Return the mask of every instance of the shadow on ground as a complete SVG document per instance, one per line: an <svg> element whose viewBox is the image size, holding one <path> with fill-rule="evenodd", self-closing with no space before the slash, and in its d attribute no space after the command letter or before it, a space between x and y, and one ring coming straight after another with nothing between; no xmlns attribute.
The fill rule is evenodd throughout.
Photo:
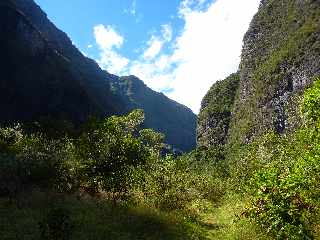
<svg viewBox="0 0 320 240"><path fill-rule="evenodd" d="M58 228L58 231L69 231L68 236L63 240L119 240L134 240L153 239L151 240L190 239L204 239L198 225L187 220L177 214L160 212L156 210L144 207L136 207L122 206L112 207L110 202L93 199L79 200L73 196L69 196L52 200L43 194L33 193L23 199L23 204L18 204L15 202L10 202L6 199L0 199L0 234L2 240L13 240L17 239L30 240L44 239L43 234L44 231L49 232L51 228ZM52 214L52 209L59 209L58 215ZM219 227L206 225L201 227ZM60 223L64 221L67 223Z"/></svg>

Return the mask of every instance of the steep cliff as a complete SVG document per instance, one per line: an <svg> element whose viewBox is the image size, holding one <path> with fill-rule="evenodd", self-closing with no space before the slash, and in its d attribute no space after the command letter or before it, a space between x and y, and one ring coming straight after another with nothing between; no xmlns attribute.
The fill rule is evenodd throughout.
<svg viewBox="0 0 320 240"><path fill-rule="evenodd" d="M1 0L0 5L0 47L1 55L0 62L1 66L0 83L0 122L4 123L50 119L68 120L75 123L83 122L90 116L105 117L114 114L124 114L136 108L143 108L146 113L146 121L145 126L163 132L167 135L166 142L183 151L191 150L195 145L195 139L196 117L190 109L167 98L161 94L153 91L135 78L130 77L128 81L102 70L95 61L84 56L72 43L66 34L55 27L42 10L31 0Z"/></svg>
<svg viewBox="0 0 320 240"><path fill-rule="evenodd" d="M274 130L280 134L295 129L301 122L298 115L300 97L306 87L311 85L315 76L320 75L320 0L284 0L280 1L270 0L263 0L260 5L259 10L253 19L249 29L245 36L239 71L240 80L239 85L233 106L231 121L227 139L228 143L246 143L269 130Z"/></svg>
<svg viewBox="0 0 320 240"><path fill-rule="evenodd" d="M84 121L88 115L107 114L107 111L113 109L98 104L83 85L81 81L74 76L74 72L70 64L70 60L57 51L26 17L23 12L19 11L15 5L5 1L0 3L0 46L1 56L0 61L1 67L0 96L0 107L1 109L0 118L2 122L39 120L39 118L55 117L57 119L62 118L72 121Z"/></svg>
<svg viewBox="0 0 320 240"><path fill-rule="evenodd" d="M245 36L240 69L240 77L239 94L235 100L234 113L230 131L230 141L249 141L254 137L263 133L267 130L272 129L279 133L292 130L299 125L299 98L304 89L312 83L313 77L320 74L320 2L312 0L294 0L272 1L262 1L259 11L252 22L249 30Z"/></svg>
<svg viewBox="0 0 320 240"><path fill-rule="evenodd" d="M201 110L198 117L197 136L197 146L207 147L215 145L222 145L226 143L231 117L231 114L233 107L237 88L238 90L239 80L239 74L235 73L228 77L227 79L219 81L212 86L203 99L201 105Z"/></svg>

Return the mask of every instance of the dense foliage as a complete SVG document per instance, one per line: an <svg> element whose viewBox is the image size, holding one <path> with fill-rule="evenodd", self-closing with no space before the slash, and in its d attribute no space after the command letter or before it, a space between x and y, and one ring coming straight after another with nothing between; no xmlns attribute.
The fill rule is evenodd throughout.
<svg viewBox="0 0 320 240"><path fill-rule="evenodd" d="M262 1L258 12L254 17L250 27L244 38L244 45L242 53L242 60L240 66L240 81L239 94L235 99L233 115L230 126L229 137L229 142L248 142L272 129L280 133L297 128L301 122L297 103L304 89L311 85L313 76L319 75L319 61L320 57L319 44L320 40L319 36L320 10L319 1L307 0L303 1L293 0L271 1Z"/></svg>
<svg viewBox="0 0 320 240"><path fill-rule="evenodd" d="M209 169L207 165L203 165L199 162L193 162L191 155L177 158L169 155L165 158L161 157L162 153L164 136L149 129L140 129L144 119L144 114L142 110L136 110L125 116L114 116L102 121L91 119L82 128L84 132L76 137L65 136L58 138L55 134L53 138L47 134L37 133L27 134L19 124L13 128L1 128L0 136L1 159L0 163L1 179L1 192L3 196L15 197L24 190L35 187L61 192L73 192L84 190L91 194L105 193L106 197L112 199L115 204L122 199L131 198L149 205L167 209L186 209L186 205L191 201L203 198L214 190L209 187L214 178L208 179L207 177L213 168Z"/></svg>
<svg viewBox="0 0 320 240"><path fill-rule="evenodd" d="M79 200L88 198L110 200L113 209L124 204L128 206L142 206L164 212L175 212L198 226L197 230L204 229L212 238L233 239L312 239L318 235L320 198L320 164L319 159L320 147L319 117L318 110L320 81L316 81L313 87L306 91L301 107L301 112L305 124L292 134L280 135L271 131L248 145L228 145L209 148L200 148L182 156L162 155L164 136L149 129L140 129L144 119L143 111L136 110L125 116L114 116L102 121L92 119L82 127L82 134L71 137L51 137L47 134L35 133L26 133L20 124L13 128L1 128L0 133L0 145L1 199L7 198L18 206L24 206L24 195L36 190L67 195L76 195ZM57 236L62 236L66 239L70 239L77 234L73 229L77 227L73 221L76 212L69 211L70 207L53 205L48 201L45 213L39 219L38 234L48 239L53 239ZM207 225L203 225L203 220L211 222L211 217L215 217L220 226L209 231ZM203 234L202 230L196 236L186 238L196 239Z"/></svg>
<svg viewBox="0 0 320 240"><path fill-rule="evenodd" d="M217 82L212 86L203 99L201 105L201 110L198 116L197 137L197 146L209 146L222 145L226 143L227 137L228 132L231 119L231 113L233 109L233 106L238 87L239 87L239 73L234 73L227 78L223 80Z"/></svg>
<svg viewBox="0 0 320 240"><path fill-rule="evenodd" d="M320 151L319 112L319 81L316 81L313 87L306 91L301 109L305 120L305 125L293 133L282 136L272 133L267 134L253 143L247 151L241 162L235 163L235 166L247 177L243 178L245 182L242 190L249 196L250 202L244 214L255 221L265 229L272 236L277 239L313 239L314 235L314 230L319 223L320 191L320 166L319 155ZM235 178L239 179L239 175L235 171Z"/></svg>

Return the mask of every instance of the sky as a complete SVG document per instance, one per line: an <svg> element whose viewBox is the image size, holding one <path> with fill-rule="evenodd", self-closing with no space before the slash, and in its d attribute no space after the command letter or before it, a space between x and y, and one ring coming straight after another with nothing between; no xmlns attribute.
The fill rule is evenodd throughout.
<svg viewBox="0 0 320 240"><path fill-rule="evenodd" d="M214 83L237 71L240 60L243 36L247 30L251 20L258 9L260 0L34 0L46 12L50 20L59 28L68 34L76 47L85 55L96 60L100 67L113 74L121 76L128 75L135 75L145 82L152 89L163 93L169 97L191 108L195 113L199 112L202 98Z"/></svg>

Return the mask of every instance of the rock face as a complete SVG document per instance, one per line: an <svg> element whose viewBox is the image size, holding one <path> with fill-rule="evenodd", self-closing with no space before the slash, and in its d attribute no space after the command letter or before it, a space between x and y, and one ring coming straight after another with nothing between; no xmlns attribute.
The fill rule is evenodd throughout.
<svg viewBox="0 0 320 240"><path fill-rule="evenodd" d="M72 43L66 34L56 28L54 24L49 21L45 13L31 0L0 0L0 47L1 55L0 62L1 66L0 79L0 123L28 121L37 121L44 118L67 120L76 123L84 122L89 116L105 117L114 114L124 114L138 107L145 110L147 121L145 127L152 128L166 133L168 143L179 149L186 151L192 149L195 145L195 139L196 117L191 110L150 89L139 80L133 77L128 77L128 81L108 73L99 68L95 61L84 56Z"/></svg>
<svg viewBox="0 0 320 240"><path fill-rule="evenodd" d="M203 99L201 105L201 110L198 117L197 136L197 145L203 147L207 147L226 144L226 142L231 118L231 114L237 89L239 84L239 74L235 73L230 76L225 80L219 81L212 86L206 95Z"/></svg>
<svg viewBox="0 0 320 240"><path fill-rule="evenodd" d="M285 0L279 1L265 0L261 2L259 10L252 21L249 29L245 36L239 71L240 80L233 106L231 121L227 136L227 143L247 143L269 130L273 130L281 134L294 129L300 124L299 113L299 103L304 89L312 84L315 77L320 75L320 0Z"/></svg>
<svg viewBox="0 0 320 240"><path fill-rule="evenodd" d="M107 114L107 110L98 105L75 75L70 64L70 60L57 51L45 37L35 27L24 14L8 1L2 1L0 7L0 46L1 56L0 60L1 68L0 95L0 107L1 109L0 118L2 122L21 121L31 121L54 116L57 119L64 118L71 121L84 121L88 115L103 114Z"/></svg>

